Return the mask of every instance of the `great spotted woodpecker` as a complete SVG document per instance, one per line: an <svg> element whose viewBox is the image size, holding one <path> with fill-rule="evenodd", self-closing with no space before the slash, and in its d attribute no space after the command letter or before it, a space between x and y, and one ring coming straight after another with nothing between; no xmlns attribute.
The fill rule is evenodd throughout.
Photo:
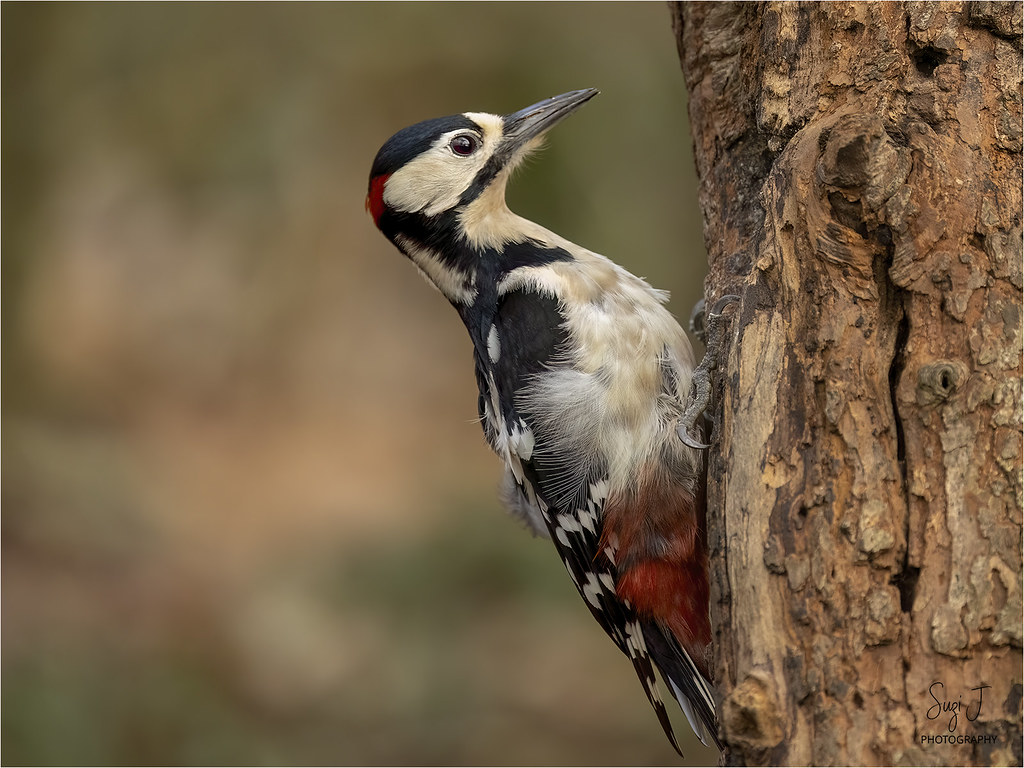
<svg viewBox="0 0 1024 768"><path fill-rule="evenodd" d="M588 88L553 97L506 116L471 112L424 121L398 132L383 145L372 164L366 206L378 228L447 298L464 321L473 343L480 416L487 441L507 466L501 495L508 508L535 531L551 539L589 610L632 664L670 742L679 749L653 673L657 666L701 742L718 741L714 699L709 684L709 588L700 443L689 438L681 420L694 366L693 352L683 331L664 305L667 295L608 260L510 212L504 194L512 170L540 143L543 133L598 93Z"/></svg>

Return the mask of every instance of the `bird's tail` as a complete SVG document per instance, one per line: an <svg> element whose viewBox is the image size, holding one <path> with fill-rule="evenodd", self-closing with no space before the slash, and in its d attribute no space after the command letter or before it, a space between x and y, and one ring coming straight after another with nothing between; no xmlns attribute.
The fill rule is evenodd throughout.
<svg viewBox="0 0 1024 768"><path fill-rule="evenodd" d="M710 684L690 655L671 634L665 631L655 622L645 622L644 635L649 652L698 739L708 747L712 741L719 749L724 748L718 736L715 699Z"/></svg>

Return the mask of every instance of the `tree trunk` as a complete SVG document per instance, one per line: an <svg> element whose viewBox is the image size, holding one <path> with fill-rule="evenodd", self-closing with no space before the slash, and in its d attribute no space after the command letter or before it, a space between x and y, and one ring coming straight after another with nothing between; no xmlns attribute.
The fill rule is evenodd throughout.
<svg viewBox="0 0 1024 768"><path fill-rule="evenodd" d="M678 3L671 6L687 86L709 257L708 306L725 293L742 296L729 318L716 387L715 428L709 462L709 537L712 549L712 605L721 726L732 764L1021 764L1022 520L1022 212L1021 5L1017 3Z"/></svg>

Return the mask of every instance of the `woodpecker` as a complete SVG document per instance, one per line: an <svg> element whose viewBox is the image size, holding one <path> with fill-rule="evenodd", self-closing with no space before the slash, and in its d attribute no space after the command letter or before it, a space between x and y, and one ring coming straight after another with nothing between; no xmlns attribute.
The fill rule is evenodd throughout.
<svg viewBox="0 0 1024 768"><path fill-rule="evenodd" d="M508 509L536 533L551 539L580 595L601 626L631 662L673 748L680 750L654 676L657 667L700 741L719 743L709 671L709 576L704 514L704 460L699 441L685 440L682 418L695 361L686 335L664 305L669 297L615 263L511 212L504 201L509 176L551 128L599 92L587 88L555 96L508 115L471 112L423 121L398 132L383 145L373 162L365 204L377 227L454 306L472 338L480 417L487 442L506 465L501 495Z"/></svg>

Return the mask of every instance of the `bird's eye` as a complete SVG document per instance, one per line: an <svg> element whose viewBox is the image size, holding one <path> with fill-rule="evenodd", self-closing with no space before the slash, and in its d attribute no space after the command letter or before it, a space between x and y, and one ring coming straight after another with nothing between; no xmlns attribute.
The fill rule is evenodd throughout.
<svg viewBox="0 0 1024 768"><path fill-rule="evenodd" d="M470 134L461 134L452 138L449 143L449 147L454 154L464 157L471 155L478 148L479 142L477 138Z"/></svg>

